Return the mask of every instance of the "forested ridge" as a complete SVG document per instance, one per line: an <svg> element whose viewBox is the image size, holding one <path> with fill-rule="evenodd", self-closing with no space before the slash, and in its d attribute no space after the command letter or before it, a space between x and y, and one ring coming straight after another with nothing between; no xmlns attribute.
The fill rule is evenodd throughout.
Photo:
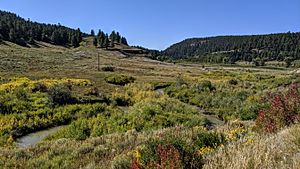
<svg viewBox="0 0 300 169"><path fill-rule="evenodd" d="M121 36L119 32L112 31L110 35L100 30L96 36L93 29L90 34L84 33L79 29L74 29L63 26L59 24L49 24L34 22L29 19L27 20L13 13L0 10L0 41L9 41L17 44L22 46L26 46L29 44L34 44L38 41L49 43L56 45L60 45L72 47L78 47L84 36L93 36L94 40L93 42L96 47L105 48L110 47L114 47L114 43L119 43L124 45L128 45L127 39L125 37Z"/></svg>
<svg viewBox="0 0 300 169"><path fill-rule="evenodd" d="M52 43L56 45L64 45L69 46L78 47L80 42L82 41L82 36L83 34L78 27L78 29L74 29L68 28L59 24L58 25L54 24L49 24L39 23L24 19L13 13L8 12L4 11L0 11L0 41L3 40L12 42L24 46L28 44L33 44L37 41L47 42L48 43Z"/></svg>
<svg viewBox="0 0 300 169"><path fill-rule="evenodd" d="M281 61L290 60L292 61L300 58L300 32L295 33L289 32L287 33L283 33L263 35L227 36L222 36L202 38L195 38L187 39L171 46L162 53L169 58L174 59L187 59L200 61L204 62L219 63L233 63L237 61L247 61L251 62L266 61L270 61L274 60Z"/></svg>

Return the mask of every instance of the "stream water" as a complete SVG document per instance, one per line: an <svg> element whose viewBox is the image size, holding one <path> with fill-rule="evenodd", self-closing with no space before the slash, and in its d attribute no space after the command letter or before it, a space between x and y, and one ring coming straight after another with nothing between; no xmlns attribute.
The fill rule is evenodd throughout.
<svg viewBox="0 0 300 169"><path fill-rule="evenodd" d="M64 126L57 126L59 127L55 127L40 131L32 133L29 134L21 137L16 140L16 143L19 148L26 148L34 145L40 141L42 140L49 135L54 133L56 132Z"/></svg>

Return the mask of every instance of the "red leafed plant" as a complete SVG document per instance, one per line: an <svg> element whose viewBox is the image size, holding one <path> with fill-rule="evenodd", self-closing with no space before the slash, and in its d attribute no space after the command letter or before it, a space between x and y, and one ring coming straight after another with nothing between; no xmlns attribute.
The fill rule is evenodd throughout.
<svg viewBox="0 0 300 169"><path fill-rule="evenodd" d="M267 132L275 132L279 129L283 127L288 126L299 121L300 119L300 99L299 84L292 84L291 86L290 84L288 91L286 92L281 93L269 94L264 100L270 103L269 107L260 111L256 120L256 125L261 129Z"/></svg>
<svg viewBox="0 0 300 169"><path fill-rule="evenodd" d="M134 161L132 165L132 169L173 169L178 169L182 168L181 165L180 153L179 152L173 145L158 145L157 148L157 154L159 158L159 160L158 162L154 161L151 161L146 164L147 165L142 165L136 162L136 160Z"/></svg>
<svg viewBox="0 0 300 169"><path fill-rule="evenodd" d="M142 169L142 165L140 164L135 160L134 160L132 165L131 168L132 169Z"/></svg>

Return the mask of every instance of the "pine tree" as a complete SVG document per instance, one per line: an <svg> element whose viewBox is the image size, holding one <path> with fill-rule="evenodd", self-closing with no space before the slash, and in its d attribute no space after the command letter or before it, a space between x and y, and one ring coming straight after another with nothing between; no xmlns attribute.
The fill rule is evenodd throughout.
<svg viewBox="0 0 300 169"><path fill-rule="evenodd" d="M77 39L79 38L75 35L73 35L72 38L71 43L73 47L79 47L79 43Z"/></svg>
<svg viewBox="0 0 300 169"><path fill-rule="evenodd" d="M56 30L52 33L51 37L51 41L55 44L59 44L60 39L60 35L58 31Z"/></svg>
<svg viewBox="0 0 300 169"><path fill-rule="evenodd" d="M127 39L124 37L122 37L121 40L121 44L128 45Z"/></svg>
<svg viewBox="0 0 300 169"><path fill-rule="evenodd" d="M95 36L95 33L93 29L91 31L91 36Z"/></svg>
<svg viewBox="0 0 300 169"><path fill-rule="evenodd" d="M121 43L121 37L119 32L117 32L116 35L116 39L115 39L117 43Z"/></svg>
<svg viewBox="0 0 300 169"><path fill-rule="evenodd" d="M114 47L114 43L116 39L116 35L115 31L111 31L113 32L110 34L110 46L113 47Z"/></svg>
<svg viewBox="0 0 300 169"><path fill-rule="evenodd" d="M101 49L102 48L104 47L104 42L105 36L104 31L103 33L100 29L97 35L98 39L98 43Z"/></svg>
<svg viewBox="0 0 300 169"><path fill-rule="evenodd" d="M107 34L106 34L104 38L104 40L103 47L106 48L109 46L109 38Z"/></svg>
<svg viewBox="0 0 300 169"><path fill-rule="evenodd" d="M82 40L82 36L81 31L79 28L76 30L76 35L78 43L79 44ZM80 45L78 45L78 46L79 46Z"/></svg>
<svg viewBox="0 0 300 169"><path fill-rule="evenodd" d="M94 46L97 47L98 43L97 37L94 36L93 43Z"/></svg>

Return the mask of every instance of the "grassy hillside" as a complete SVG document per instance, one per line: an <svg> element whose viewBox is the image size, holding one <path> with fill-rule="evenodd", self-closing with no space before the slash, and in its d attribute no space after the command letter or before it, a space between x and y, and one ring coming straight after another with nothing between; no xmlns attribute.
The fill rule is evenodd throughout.
<svg viewBox="0 0 300 169"><path fill-rule="evenodd" d="M277 132L284 127L293 125L299 117L299 85L299 74L291 69L281 69L242 67L233 67L217 65L179 64L161 62L142 57L131 50L129 55L120 51L126 47L116 45L115 49L106 50L93 47L92 38L85 38L79 48L69 48L38 42L37 46L23 47L4 41L0 46L0 162L0 168L163 168L239 168L245 164L246 168L260 168L264 162L277 167L297 168L298 162L297 154L299 138L292 134L299 130L297 126L284 130L277 135L261 136L270 131ZM60 130L31 147L20 148L17 143L18 139L26 134L50 128L56 126L62 126ZM276 146L282 142L275 141L287 137L277 152L267 157L264 153L270 153L270 146ZM253 159L250 155L253 149L262 146L267 150L258 152L262 159ZM235 154L246 161L234 159ZM282 102L271 102L279 97ZM285 98L292 98L290 102L285 102ZM277 114L277 110L285 110ZM98 68L98 58L101 64Z"/></svg>

